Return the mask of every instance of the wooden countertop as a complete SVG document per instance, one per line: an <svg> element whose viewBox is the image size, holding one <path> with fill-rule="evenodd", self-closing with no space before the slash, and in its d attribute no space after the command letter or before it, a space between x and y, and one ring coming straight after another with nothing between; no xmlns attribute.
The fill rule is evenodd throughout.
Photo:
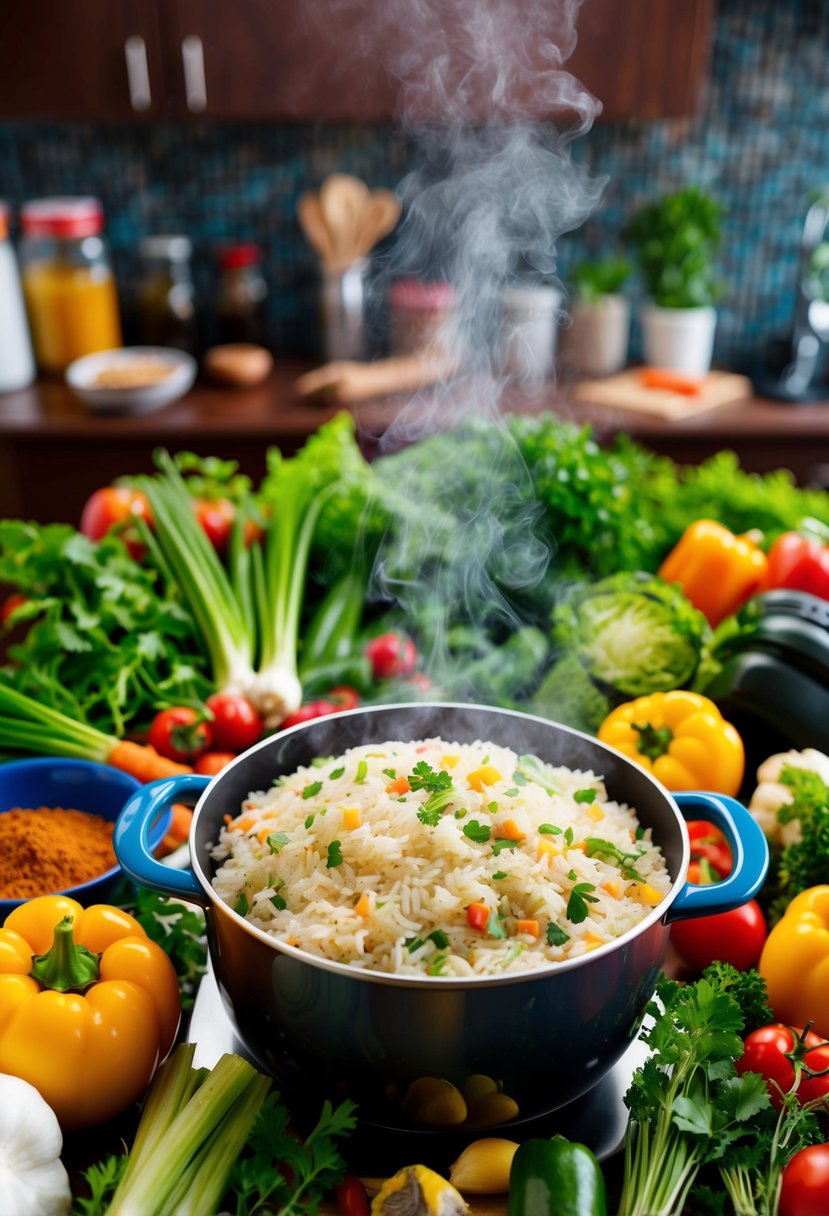
<svg viewBox="0 0 829 1216"><path fill-rule="evenodd" d="M337 403L299 400L292 386L308 365L280 358L267 382L252 389L226 389L201 381L181 400L155 412L112 415L93 411L73 397L61 381L41 381L26 390L0 396L0 515L74 520L89 492L120 475L151 470L151 450L159 445L236 459L253 478L263 474L267 446L277 446L289 454L301 446L307 436L340 410ZM695 417L674 422L574 399L572 383L561 381L535 392L507 391L499 405L503 412L538 413L549 411L574 422L592 425L600 443L620 432L683 463L696 463L722 448L734 448L746 470L762 472L785 466L800 482L829 485L829 403L794 406L753 397ZM413 402L399 396L352 407L358 433L368 455L398 447L471 416L497 417L499 406L473 385L458 384L439 396L424 394Z"/></svg>

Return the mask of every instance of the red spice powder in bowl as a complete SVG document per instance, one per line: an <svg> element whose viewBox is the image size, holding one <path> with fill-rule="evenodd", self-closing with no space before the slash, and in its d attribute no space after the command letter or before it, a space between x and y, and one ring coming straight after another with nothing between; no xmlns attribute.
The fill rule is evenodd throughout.
<svg viewBox="0 0 829 1216"><path fill-rule="evenodd" d="M124 876L111 849L112 830L122 807L141 786L134 778L111 767L85 760L42 757L0 763L0 925L16 906L37 895L63 893L84 904L107 902ZM170 822L169 813L153 826L150 837L154 848L159 844Z"/></svg>

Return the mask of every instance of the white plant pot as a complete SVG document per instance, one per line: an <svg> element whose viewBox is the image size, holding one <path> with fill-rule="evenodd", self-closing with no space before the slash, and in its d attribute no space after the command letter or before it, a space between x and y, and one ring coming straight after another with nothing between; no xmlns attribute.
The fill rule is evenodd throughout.
<svg viewBox="0 0 829 1216"><path fill-rule="evenodd" d="M692 375L703 375L710 370L717 315L714 306L704 306L693 308L666 308L650 304L644 306L641 313L644 361L649 366L665 368Z"/></svg>
<svg viewBox="0 0 829 1216"><path fill-rule="evenodd" d="M571 326L561 333L562 353L569 367L575 372L589 376L605 376L620 371L627 364L630 327L630 304L627 298L618 294L607 294L592 302L574 302L571 307Z"/></svg>

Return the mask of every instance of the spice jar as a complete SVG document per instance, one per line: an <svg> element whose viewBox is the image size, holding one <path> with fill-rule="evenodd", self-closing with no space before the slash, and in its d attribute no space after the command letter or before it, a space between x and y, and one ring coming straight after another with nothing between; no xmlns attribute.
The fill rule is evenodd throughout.
<svg viewBox="0 0 829 1216"><path fill-rule="evenodd" d="M0 392L14 391L29 385L35 377L35 368L24 303L15 253L10 240L8 227L9 211L5 204L0 201Z"/></svg>
<svg viewBox="0 0 829 1216"><path fill-rule="evenodd" d="M423 349L433 341L450 316L454 301L454 290L451 284L441 281L425 281L414 279L400 279L391 284L388 295L390 314L390 342L392 353L399 354L413 353Z"/></svg>
<svg viewBox="0 0 829 1216"><path fill-rule="evenodd" d="M216 308L218 343L241 343L266 345L266 309L268 289L261 267L261 249L253 243L227 247L219 252L221 273Z"/></svg>
<svg viewBox="0 0 829 1216"><path fill-rule="evenodd" d="M23 286L38 366L45 372L60 373L76 358L95 351L119 347L122 342L116 287L108 250L103 237L103 211L99 200L89 197L35 199L23 206L21 214L22 238L20 249Z"/></svg>
<svg viewBox="0 0 829 1216"><path fill-rule="evenodd" d="M198 330L195 293L191 270L192 243L187 236L160 234L144 237L139 246L139 254L144 268L137 297L141 342L150 345L174 347L195 355L198 349Z"/></svg>

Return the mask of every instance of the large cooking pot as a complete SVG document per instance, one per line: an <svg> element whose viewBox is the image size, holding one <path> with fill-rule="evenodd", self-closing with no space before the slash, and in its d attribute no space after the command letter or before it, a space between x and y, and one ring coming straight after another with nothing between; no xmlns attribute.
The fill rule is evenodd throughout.
<svg viewBox="0 0 829 1216"><path fill-rule="evenodd" d="M480 706L430 703L366 708L314 720L267 738L237 758L215 778L190 775L153 782L128 800L117 823L113 844L121 866L138 884L205 906L210 955L224 1003L246 1049L288 1090L303 1095L351 1096L359 1105L362 1119L388 1128L411 1128L405 1096L418 1077L442 1078L461 1088L471 1073L492 1077L517 1104L521 1119L552 1111L585 1093L608 1072L637 1034L663 964L671 920L726 911L750 899L761 886L769 862L765 836L745 808L731 798L704 792L672 796L640 767L588 735L530 715ZM226 905L213 891L211 849L226 815L236 816L249 792L269 788L275 777L362 743L419 740L433 737L460 743L487 741L539 756L543 761L604 776L609 797L632 806L663 850L673 882L665 899L631 931L586 955L513 975L473 978L397 976L351 968L273 940ZM688 884L689 840L683 817L711 819L725 832L735 858L731 876L712 886ZM197 799L189 840L192 870L175 871L153 859L148 841L151 824L173 803Z"/></svg>

